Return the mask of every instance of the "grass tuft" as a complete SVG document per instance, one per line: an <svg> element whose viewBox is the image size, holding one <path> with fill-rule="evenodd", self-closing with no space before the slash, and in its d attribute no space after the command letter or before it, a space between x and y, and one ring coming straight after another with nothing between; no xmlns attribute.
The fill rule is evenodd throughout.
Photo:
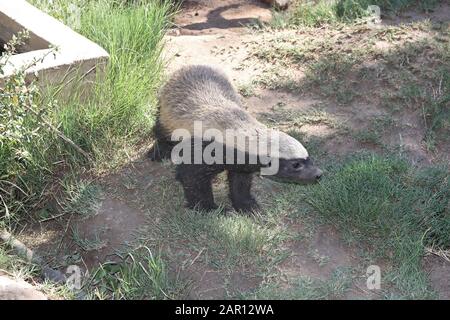
<svg viewBox="0 0 450 320"><path fill-rule="evenodd" d="M294 8L290 14L285 17L289 23L281 23L278 21L276 26L284 26L286 25L316 27L326 25L330 25L342 23L352 23L366 17L370 16L371 12L367 9L371 5L376 5L380 7L381 14L385 16L397 14L403 10L413 6L418 6L421 10L426 12L432 9L439 1L437 0L427 0L423 1L413 0L321 0L317 1L296 1Z"/></svg>
<svg viewBox="0 0 450 320"><path fill-rule="evenodd" d="M128 253L125 255L119 255L119 261L104 263L94 272L88 285L92 288L93 298L102 299L173 299L180 295L183 288L182 283L169 279L167 267L159 255L155 255L147 248L141 248Z"/></svg>
<svg viewBox="0 0 450 320"><path fill-rule="evenodd" d="M337 299L342 298L345 293L349 290L352 282L352 272L349 268L341 267L334 270L329 279L325 280L316 279L306 276L299 277L290 283L289 289L283 289L276 285L272 284L268 284L254 292L245 294L240 298L249 299L264 299L287 300L308 300L331 299Z"/></svg>

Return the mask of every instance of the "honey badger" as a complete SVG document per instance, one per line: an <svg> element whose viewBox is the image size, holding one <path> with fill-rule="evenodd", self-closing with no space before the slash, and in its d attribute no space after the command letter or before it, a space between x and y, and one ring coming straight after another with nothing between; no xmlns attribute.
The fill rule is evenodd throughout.
<svg viewBox="0 0 450 320"><path fill-rule="evenodd" d="M248 212L258 209L258 204L250 193L253 175L271 167L273 163L277 163L277 171L266 177L284 182L309 183L317 181L323 172L313 164L306 150L300 142L285 133L270 129L250 115L242 106L238 95L230 82L222 72L214 67L201 65L193 65L182 68L174 73L161 90L159 98L159 114L154 130L156 141L149 154L154 161L172 157L178 152L182 155L186 154L188 161L177 162L176 179L182 184L188 207L203 210L212 210L217 208L213 198L212 181L217 174L227 170L230 196L233 207L238 211ZM205 151L209 142L217 143L212 155L217 157L213 163L202 160L194 163L190 148L175 152L180 144L172 139L176 130L184 130L188 145L194 149L195 141L201 141L201 150ZM201 122L203 132L210 130L214 133L207 136L196 133L195 122ZM243 156L240 162L227 162L225 158L230 152L236 158L238 154ZM251 141L268 145L267 150L250 148ZM225 131L232 131L235 135L232 140L225 139Z"/></svg>

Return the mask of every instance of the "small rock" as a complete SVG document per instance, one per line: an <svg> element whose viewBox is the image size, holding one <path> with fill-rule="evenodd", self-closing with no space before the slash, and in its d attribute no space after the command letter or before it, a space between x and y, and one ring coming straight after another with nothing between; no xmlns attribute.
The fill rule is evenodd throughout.
<svg viewBox="0 0 450 320"><path fill-rule="evenodd" d="M172 36L179 36L181 33L182 32L178 29L170 29L167 31L167 35Z"/></svg>
<svg viewBox="0 0 450 320"><path fill-rule="evenodd" d="M0 300L47 300L47 297L41 292L37 290L30 284L24 281L11 279L8 277L0 275Z"/></svg>

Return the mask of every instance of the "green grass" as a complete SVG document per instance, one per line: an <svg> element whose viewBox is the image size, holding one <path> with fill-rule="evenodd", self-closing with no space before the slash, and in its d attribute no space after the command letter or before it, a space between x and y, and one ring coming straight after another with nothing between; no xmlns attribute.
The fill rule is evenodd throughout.
<svg viewBox="0 0 450 320"><path fill-rule="evenodd" d="M65 214L77 214L84 218L94 215L98 209L101 196L101 189L96 185L83 181L79 181L66 179L62 182L63 192L65 198L61 200L60 204L61 206L61 212Z"/></svg>
<svg viewBox="0 0 450 320"><path fill-rule="evenodd" d="M77 31L102 46L110 55L110 62L107 67L105 79L99 81L93 96L86 101L77 97L66 99L54 116L56 122L60 123L66 134L82 147L93 154L99 167L112 167L125 158L127 152L131 153L134 146L148 136L153 125L156 106L156 93L161 80L162 62L160 58L162 47L162 40L172 9L170 1L138 1L134 3L123 3L101 0L101 1L83 1L81 20L81 24ZM49 6L49 11L58 16L58 10L63 20L70 20L70 14L64 15L66 2L60 1L60 7Z"/></svg>
<svg viewBox="0 0 450 320"><path fill-rule="evenodd" d="M393 158L384 159L378 156L372 156L367 158L349 160L333 175L331 179L327 179L317 187L312 188L311 205L317 210L335 223L344 225L355 241L361 241L363 236L371 235L371 239L378 237L382 239L391 238L392 232L403 232L410 235L412 230L416 230L423 237L424 245L436 245L446 248L450 247L450 239L446 232L450 222L447 216L449 195L449 173L446 167L434 167L418 170L412 167L405 161Z"/></svg>
<svg viewBox="0 0 450 320"><path fill-rule="evenodd" d="M247 217L235 214L230 215L216 214L200 214L197 212L188 213L183 212L168 217L164 220L161 232L166 233L172 229L171 233L166 236L177 242L183 242L187 241L192 242L192 249L199 252L202 248L206 248L204 254L200 257L200 261L205 261L219 270L224 270L227 274L239 267L247 268L250 267L257 269L271 258L276 255L277 246L287 237L286 233L278 226L271 221L257 220ZM161 235L162 240L165 235Z"/></svg>
<svg viewBox="0 0 450 320"><path fill-rule="evenodd" d="M100 237L100 233L102 232L96 232L93 236L92 238L88 238L82 237L79 230L76 227L72 227L72 241L80 248L85 251L90 251L99 250L107 246L106 242L101 240Z"/></svg>
<svg viewBox="0 0 450 320"><path fill-rule="evenodd" d="M353 133L355 139L363 143L366 143L378 146L383 147L385 146L382 141L383 134L388 133L390 129L395 128L396 124L394 119L388 115L384 115L382 116L374 116L369 122L368 128L362 129L357 131Z"/></svg>
<svg viewBox="0 0 450 320"><path fill-rule="evenodd" d="M33 275L36 269L33 265L28 264L14 256L12 252L10 252L3 247L0 247L0 270L8 270L6 271L12 270L11 276L22 279L30 279Z"/></svg>
<svg viewBox="0 0 450 320"><path fill-rule="evenodd" d="M286 213L281 209L288 204L280 198L276 200L278 205L271 206L264 214L258 217L243 216L229 209L229 205L227 201L226 188L223 182L220 182L221 187L215 187L217 204L223 205L217 211L209 213L192 210L184 210L183 203L182 190L170 181L162 181L158 183L160 190L156 193L147 193L140 202L147 208L155 223L150 225L141 240L145 243L150 242L155 250L161 247L166 248L167 260L171 261L178 268L182 265L190 265L196 263L218 271L226 278L237 272L250 273L254 275L265 273L274 261L282 260L287 253L279 247L289 236L279 219Z"/></svg>
<svg viewBox="0 0 450 320"><path fill-rule="evenodd" d="M320 26L319 25L338 23L338 19L334 3L329 1L320 1L316 4L306 3L299 0L296 5L292 14L288 18L288 25Z"/></svg>
<svg viewBox="0 0 450 320"><path fill-rule="evenodd" d="M417 1L419 0L321 0L313 2L296 1L294 5L294 9L285 17L286 23L277 22L276 26L308 26L313 27L343 23L351 23L359 19L369 16L370 14L367 9L369 5L376 5L380 7L381 15L389 15L396 14L405 9L411 7L416 6L422 11L428 11L434 7L439 1L435 0Z"/></svg>
<svg viewBox="0 0 450 320"><path fill-rule="evenodd" d="M400 288L403 294L412 298L432 296L426 283L426 276L421 269L421 258L424 253L424 247L436 246L447 250L450 246L448 231L450 226L449 210L450 190L450 173L447 166L437 166L418 170L404 160L390 157L385 158L367 155L347 159L342 164L329 169L328 177L319 185L312 188L307 200L316 211L334 225L339 227L348 241L357 244L364 244L371 248L373 257L393 256L395 285Z"/></svg>
<svg viewBox="0 0 450 320"><path fill-rule="evenodd" d="M272 284L266 285L254 292L246 293L238 298L249 299L301 300L337 299L342 298L345 293L349 290L352 282L352 273L350 269L346 268L336 268L328 280L322 280L304 276L298 278L291 283L289 290L284 290L277 286Z"/></svg>
<svg viewBox="0 0 450 320"><path fill-rule="evenodd" d="M181 298L184 290L184 283L175 278L169 278L167 267L159 255L154 255L149 248L144 247L133 251L123 255L118 255L117 262L108 262L103 264L93 272L88 282L85 286L91 294L90 298L97 299L145 299L156 300Z"/></svg>
<svg viewBox="0 0 450 320"><path fill-rule="evenodd" d="M26 112L15 115L17 120L13 127L18 129L9 136L12 143L2 143L0 151L0 163L8 164L1 167L0 172L2 203L1 210L8 213L8 222L18 221L23 214L39 209L48 198L53 196L53 180L60 172L71 171L73 175L85 168L93 168L98 172L118 166L134 152L138 143L149 138L156 108L156 92L161 80L162 62L160 58L163 36L173 9L169 1L140 1L128 4L102 0L77 2L83 9L80 26L77 31L104 47L110 53L110 61L106 68L106 76L95 84L91 97L81 97L75 92L69 97L57 97L59 101L52 100L53 91L40 93L33 87L24 93L23 99L5 95L5 103L14 106L17 101L29 101L30 106L39 116ZM46 1L33 1L63 21L70 20L69 1L56 1L51 5ZM86 159L71 146L63 141L41 121L42 117L51 123L90 155L91 159Z"/></svg>
<svg viewBox="0 0 450 320"><path fill-rule="evenodd" d="M13 279L18 279L31 282L32 281L36 289L42 292L47 296L51 298L57 298L72 299L74 298L74 294L67 286L46 281L38 283L40 272L39 267L29 263L19 258L13 253L1 246L0 247L0 269L1 273L6 275Z"/></svg>

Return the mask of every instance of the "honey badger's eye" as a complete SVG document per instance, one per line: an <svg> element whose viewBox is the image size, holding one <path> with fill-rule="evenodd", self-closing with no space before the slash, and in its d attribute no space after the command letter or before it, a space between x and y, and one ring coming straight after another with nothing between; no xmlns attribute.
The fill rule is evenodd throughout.
<svg viewBox="0 0 450 320"><path fill-rule="evenodd" d="M295 169L299 169L303 166L300 162L296 161L298 162L294 162L292 165L293 168Z"/></svg>

